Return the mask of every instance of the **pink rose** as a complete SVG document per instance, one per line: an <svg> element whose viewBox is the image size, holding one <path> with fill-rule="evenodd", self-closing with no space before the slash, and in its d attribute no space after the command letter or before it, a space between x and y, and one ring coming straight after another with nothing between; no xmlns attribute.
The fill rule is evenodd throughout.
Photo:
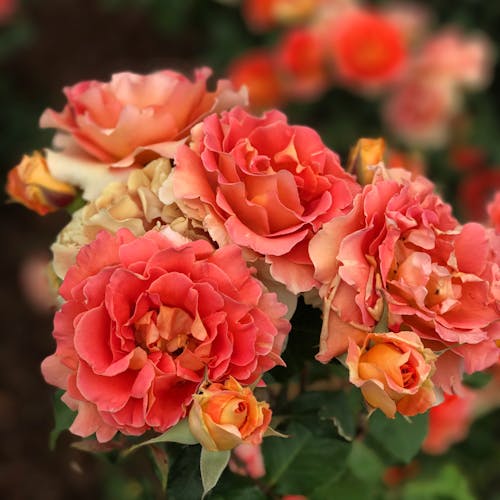
<svg viewBox="0 0 500 500"><path fill-rule="evenodd" d="M236 108L219 116L211 115L192 132L194 140L190 148L182 145L176 157L177 165L174 174L174 192L192 211L191 216L203 222L218 243L233 242L264 257L271 266L271 273L274 279L284 284L294 293L310 289L315 283L311 261L308 252L308 243L324 222L351 209L353 195L361 189L351 176L342 169L337 155L323 144L317 133L308 127L288 125L285 115L275 110L266 113L260 118L250 115L240 108Z"/></svg>
<svg viewBox="0 0 500 500"><path fill-rule="evenodd" d="M114 236L102 231L90 245L83 247L60 288L60 294L66 301L54 319L54 334L57 344L56 352L43 361L42 370L46 381L66 390L63 401L79 413L70 429L76 435L87 436L95 432L99 441L110 440L117 431L137 436L150 428L162 433L184 417L198 387L205 375L214 382L231 376L245 384L254 382L263 372L282 362L280 355L290 324L282 318L287 308L276 300L276 296L265 292L260 282L253 278L242 257L240 249L233 245L216 250L206 241L200 240L178 245L156 230L136 239L128 230L122 229Z"/></svg>
<svg viewBox="0 0 500 500"><path fill-rule="evenodd" d="M412 145L425 146L440 146L447 140L448 136L451 118L455 115L460 103L457 91L452 81L442 78L422 78L418 76L406 80L388 97L383 107L383 117L390 130L404 141Z"/></svg>
<svg viewBox="0 0 500 500"><path fill-rule="evenodd" d="M424 75L433 74L449 79L454 84L476 89L486 86L491 78L493 55L492 44L485 34L479 33L467 36L456 27L451 27L436 34L427 41L416 59L414 70L416 74Z"/></svg>
<svg viewBox="0 0 500 500"><path fill-rule="evenodd" d="M361 348L351 339L346 362L349 369L350 382L359 387L365 399L371 407L381 409L387 417L394 418L396 411L404 415L412 416L426 411L435 403L436 398L430 377L434 369L434 354L429 349L425 349L418 335L410 331L402 331L398 333L389 332L367 335Z"/></svg>
<svg viewBox="0 0 500 500"><path fill-rule="evenodd" d="M63 89L68 102L60 114L50 109L44 112L40 121L42 127L55 128L67 134L88 154L102 162L121 167L131 166L135 163L142 165L159 156L172 158L177 146L188 137L190 128L208 114L226 109L237 104L246 104L244 92L237 93L228 81L220 79L214 92L207 91L206 84L212 72L208 67L196 70L194 82L176 71L165 70L145 75L126 72L113 75L110 82L85 81Z"/></svg>
<svg viewBox="0 0 500 500"><path fill-rule="evenodd" d="M324 225L311 242L310 253L316 269L316 278L323 283L320 293L324 300L324 322L317 359L325 363L346 350L349 337L360 343L364 331L370 331L381 318L384 296L389 306L389 328L396 331L404 324L412 328L435 351L450 349L438 359L434 382L447 390L459 383L463 369L470 373L490 366L499 356L494 340L500 333L500 317L498 305L498 252L494 238L480 224L469 224L461 228L451 214L451 209L433 191L433 184L420 176L411 181L410 173L397 169L377 171L375 183L365 186L363 192L356 198L351 212Z"/></svg>
<svg viewBox="0 0 500 500"><path fill-rule="evenodd" d="M324 312L325 323L329 321L331 325L324 324L320 342L320 351L316 359L326 362L347 350L348 338L359 332L358 340L364 340L364 332L370 332L381 318L383 306L383 296L380 289L385 290L392 262L395 243L400 239L432 248L437 232L444 240L436 249L441 249L446 242L446 234L457 227L458 223L451 215L451 208L433 193L433 183L422 177L416 177L414 181L410 172L395 168L390 170L380 169L376 171L373 183L365 186L355 199L353 209L348 214L335 218L324 225L310 243L310 255L315 267L315 277L322 283L320 295L329 306Z"/></svg>

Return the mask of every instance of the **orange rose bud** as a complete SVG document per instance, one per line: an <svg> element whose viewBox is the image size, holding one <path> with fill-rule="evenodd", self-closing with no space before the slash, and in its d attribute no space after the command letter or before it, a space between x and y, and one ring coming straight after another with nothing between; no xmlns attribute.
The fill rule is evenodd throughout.
<svg viewBox="0 0 500 500"><path fill-rule="evenodd" d="M218 451L229 450L243 443L252 444L260 444L271 419L272 413L267 402L258 402L249 387L243 387L231 376L224 384L214 383L205 388L201 388L201 393L194 395L193 405L189 414L189 426L192 433L205 449L212 451Z"/></svg>
<svg viewBox="0 0 500 500"><path fill-rule="evenodd" d="M373 178L374 170L371 168L384 160L385 146L385 142L383 138L372 139L368 138L362 138L357 141L355 146L351 149L347 165L347 170L352 173L357 175L359 182L363 185L370 184Z"/></svg>
<svg viewBox="0 0 500 500"><path fill-rule="evenodd" d="M21 162L8 173L6 190L12 200L22 204L41 215L55 211L69 204L74 199L76 192L74 187L66 183L56 180L49 172L46 161L41 153L35 152L32 156L24 155Z"/></svg>
<svg viewBox="0 0 500 500"><path fill-rule="evenodd" d="M381 409L386 416L394 418L396 412L409 416L425 412L436 403L436 395L430 378L434 371L435 354L424 346L416 333L409 331L402 331L398 333L389 332L377 334L373 333L368 334L361 348L351 340L348 351L347 362L351 383L359 387L365 399L370 406Z"/></svg>

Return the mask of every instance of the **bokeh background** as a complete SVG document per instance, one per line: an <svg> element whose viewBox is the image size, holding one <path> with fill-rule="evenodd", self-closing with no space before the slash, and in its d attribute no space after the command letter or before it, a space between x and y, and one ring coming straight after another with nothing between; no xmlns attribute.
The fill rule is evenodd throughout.
<svg viewBox="0 0 500 500"><path fill-rule="evenodd" d="M0 164L2 184L8 170L18 163L22 155L51 144L52 131L38 129L38 118L46 107L61 109L64 103L62 87L87 79L108 80L112 73L125 70L144 73L163 68L173 68L191 75L193 68L205 65L212 67L216 77L225 77L231 64L247 51L256 47L270 49L278 42L285 28L256 30L249 26L238 1L188 0L0 0ZM39 368L41 360L52 351L51 316L42 297L29 293L28 281L32 283L41 262L49 257L48 248L68 218L63 212L41 217L19 205L9 203L4 194L0 211L2 244L0 302L4 321L0 336L0 498L19 499L141 498L141 475L152 475L150 470L134 469L134 462L127 465L130 474L122 476L119 468L70 447L72 437L62 434L52 451L48 448L52 426L53 390L43 382ZM453 140L434 148L418 148L419 159L462 220L484 220L486 203L500 186L500 67L495 63L489 83L478 91L465 95L461 113L455 117ZM325 142L346 160L349 148L361 136L391 135L380 118L380 100L347 88L331 87L314 98L281 103L291 122L310 125L320 132ZM421 460L421 467L432 469L437 463L456 463L464 474L474 495L479 499L500 499L500 412L495 410L473 422L467 440L453 446L446 456ZM434 0L420 3L431 11L435 28L454 23L466 32L480 30L491 42L494 57L500 55L500 3L481 0ZM399 143L405 152L415 153L416 149ZM377 7L385 2L370 2Z"/></svg>

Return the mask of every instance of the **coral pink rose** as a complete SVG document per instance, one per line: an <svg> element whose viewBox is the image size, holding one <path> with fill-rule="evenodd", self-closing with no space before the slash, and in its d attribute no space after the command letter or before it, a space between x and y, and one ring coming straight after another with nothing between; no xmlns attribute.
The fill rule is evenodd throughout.
<svg viewBox="0 0 500 500"><path fill-rule="evenodd" d="M184 243L156 231L151 231L137 239L125 228L113 236L102 230L93 242L79 252L76 264L69 269L59 293L66 301L54 318L54 334L57 344L56 353L43 361L42 370L46 381L66 390L63 401L79 413L70 429L76 435L87 436L95 432L99 441L108 441L118 431L136 436L150 428L163 433L185 416L194 394L206 375L213 382L232 376L243 383L252 383L265 371L282 362L280 355L290 324L282 318L287 308L277 301L275 295L265 292L260 282L253 278L242 257L240 249L233 245L216 250L204 240Z"/></svg>
<svg viewBox="0 0 500 500"><path fill-rule="evenodd" d="M500 233L500 190L496 192L496 193L492 201L488 204L487 209L491 224L495 229L497 233Z"/></svg>
<svg viewBox="0 0 500 500"><path fill-rule="evenodd" d="M176 158L177 164L174 174L174 192L192 211L191 216L202 220L214 239L221 245L226 240L253 251L270 263L272 276L294 293L310 289L315 284L312 265L308 252L308 241L326 221L350 209L354 194L360 189L352 177L342 169L337 155L324 145L316 132L306 127L288 125L284 115L274 109L259 118L247 113L239 107L219 116L209 116L193 133L194 141L191 147L181 146Z"/></svg>
<svg viewBox="0 0 500 500"><path fill-rule="evenodd" d="M460 396L444 394L444 401L440 404L432 408L429 413L429 426L428 433L421 447L426 453L436 455L445 453L451 445L460 441L466 438L473 417L474 405L476 398L476 393L470 390L465 390Z"/></svg>
<svg viewBox="0 0 500 500"><path fill-rule="evenodd" d="M351 212L324 225L311 242L310 254L315 266L317 279L324 283L320 291L324 301L324 322L317 359L326 362L345 351L349 336L359 342L367 329L372 329L381 318L384 296L389 305L389 326L395 331L405 323L424 339L426 346L438 351L448 348L448 352L439 357L434 381L448 391L459 382L464 368L468 373L486 368L498 359L498 350L494 341L500 333L500 318L498 304L498 252L494 238L480 224L469 224L461 228L451 214L451 209L433 191L433 184L420 176L411 181L411 175L399 169L381 170L376 175L374 184L365 186L363 193L356 198Z"/></svg>
<svg viewBox="0 0 500 500"><path fill-rule="evenodd" d="M194 81L175 71L165 70L145 75L126 72L112 75L111 82L85 81L63 89L68 102L60 114L50 109L44 112L40 121L42 127L55 128L67 134L90 156L113 166L126 167L137 163L142 165L159 156L172 158L178 144L188 137L190 128L208 114L226 109L237 104L245 104L245 94L236 92L228 81L220 80L215 91L211 92L205 87L212 71L206 67L196 71Z"/></svg>
<svg viewBox="0 0 500 500"><path fill-rule="evenodd" d="M392 83L400 77L404 68L407 58L405 42L403 35L393 23L377 12L366 10L354 10L334 19L329 36L332 61L340 79L347 84L353 85L366 89L377 89L384 85Z"/></svg>
<svg viewBox="0 0 500 500"><path fill-rule="evenodd" d="M436 398L430 377L434 369L434 354L429 349L425 349L418 335L409 331L402 331L398 333L389 333L368 334L362 346L358 346L354 341L350 341L346 363L349 368L349 376L351 383L361 388L362 394L371 407L381 409L387 417L394 418L396 412L410 416L427 411L435 402Z"/></svg>

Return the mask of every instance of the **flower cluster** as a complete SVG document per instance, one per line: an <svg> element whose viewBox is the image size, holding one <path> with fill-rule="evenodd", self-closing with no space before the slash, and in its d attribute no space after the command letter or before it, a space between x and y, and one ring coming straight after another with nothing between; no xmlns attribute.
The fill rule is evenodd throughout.
<svg viewBox="0 0 500 500"><path fill-rule="evenodd" d="M259 108L281 104L291 101L315 99L333 86L340 86L365 97L383 96L382 116L391 132L401 140L411 145L426 146L438 146L447 141L453 119L461 109L463 92L481 89L490 81L493 48L486 36L480 33L465 34L458 26L449 26L434 31L431 26L431 13L419 4L392 2L376 7L369 7L354 0L247 0L243 5L243 14L250 28L257 32L271 29L279 25L288 26L272 49L259 48L251 50L234 60L229 71L232 81L249 85L251 105Z"/></svg>
<svg viewBox="0 0 500 500"><path fill-rule="evenodd" d="M45 111L41 124L58 129L53 148L26 158L9 174L8 191L12 198L43 214L69 204L80 191L83 203L53 244L53 269L61 281L58 291L62 304L54 319L55 353L45 359L41 368L46 381L64 390L63 401L77 414L69 430L80 436L96 435L100 442L110 441L116 434L141 435L149 430L165 433L183 421L206 450L228 450L240 445L259 445L271 421L271 405L256 399L253 390L267 372L282 362L298 295L322 311L322 327L314 341L320 347L315 359L324 364L336 358L348 368L350 384L359 387L370 409L379 408L388 416L421 414L440 401L440 393L460 392L462 375L485 369L498 362L500 330L500 234L477 223L460 225L428 179L405 170L384 166L383 140L357 146L348 171L312 128L289 124L285 115L273 109L255 117L246 110L246 93L221 80L214 91L207 90L208 69L197 70L193 81L171 70L144 75L125 73L114 75L110 82L83 82L65 89L67 103L62 112ZM489 208L493 220L497 220L497 202Z"/></svg>

